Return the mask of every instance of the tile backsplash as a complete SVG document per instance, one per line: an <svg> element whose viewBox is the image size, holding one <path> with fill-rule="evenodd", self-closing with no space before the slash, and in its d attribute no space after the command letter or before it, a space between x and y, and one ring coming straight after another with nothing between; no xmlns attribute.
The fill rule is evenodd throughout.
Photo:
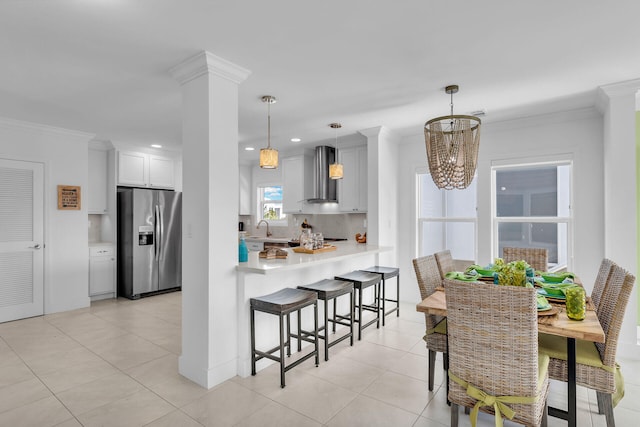
<svg viewBox="0 0 640 427"><path fill-rule="evenodd" d="M353 241L356 233L364 234L367 230L366 225L367 213L345 213L343 214L301 214L287 215L288 221L288 226L271 226L269 230L273 233L273 237L290 238L298 237L301 230L301 225L306 218L307 223L311 225L314 232L321 232L325 237L336 238L346 238ZM251 230L251 225L256 223L254 216L239 216L239 221L244 222L246 231Z"/></svg>

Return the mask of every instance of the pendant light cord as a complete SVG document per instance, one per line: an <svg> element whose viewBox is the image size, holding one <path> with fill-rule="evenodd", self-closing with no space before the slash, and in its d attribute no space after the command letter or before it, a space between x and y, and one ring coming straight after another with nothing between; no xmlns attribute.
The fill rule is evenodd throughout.
<svg viewBox="0 0 640 427"><path fill-rule="evenodd" d="M269 150L271 148L270 145L270 108L271 102L269 101L267 102L268 110L268 146Z"/></svg>

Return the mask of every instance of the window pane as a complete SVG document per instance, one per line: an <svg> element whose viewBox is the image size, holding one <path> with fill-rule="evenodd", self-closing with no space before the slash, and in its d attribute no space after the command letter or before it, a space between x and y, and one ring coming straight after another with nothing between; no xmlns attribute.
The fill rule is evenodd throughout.
<svg viewBox="0 0 640 427"><path fill-rule="evenodd" d="M423 221L422 225L421 245L419 255L422 256L430 254L446 249L450 250L454 258L471 260L475 260L475 223L471 222L443 222L437 221L431 222Z"/></svg>
<svg viewBox="0 0 640 427"><path fill-rule="evenodd" d="M286 216L283 212L282 201L282 186L266 186L264 187L258 187L259 197L260 197L258 214L260 219L271 220L282 220L286 218Z"/></svg>
<svg viewBox="0 0 640 427"><path fill-rule="evenodd" d="M558 216L559 184L563 187L562 202L568 211L569 165L549 166L544 165L517 169L497 170L496 175L496 211L498 217L508 217L527 216L531 217L550 216Z"/></svg>
<svg viewBox="0 0 640 427"><path fill-rule="evenodd" d="M542 248L548 249L548 259L550 264L555 264L566 265L567 261L567 240L568 236L566 223L542 223L521 222L517 223L498 223L499 256L502 256L503 247Z"/></svg>
<svg viewBox="0 0 640 427"><path fill-rule="evenodd" d="M419 255L423 256L435 253L445 248L444 243L444 224L440 222L422 222L423 225L421 239L420 237L421 246L419 249Z"/></svg>
<svg viewBox="0 0 640 427"><path fill-rule="evenodd" d="M442 193L443 190L438 189L431 178L430 174L419 174L419 210L418 208L420 218L433 218L435 217L440 218L445 216L445 214Z"/></svg>
<svg viewBox="0 0 640 427"><path fill-rule="evenodd" d="M462 217L467 218L476 217L477 181L475 178L470 185L466 189L460 190L439 190L445 193L446 201L447 217L451 218L458 217L458 218Z"/></svg>
<svg viewBox="0 0 640 427"><path fill-rule="evenodd" d="M466 189L460 190L445 190L437 188L429 174L419 174L419 218L440 218L445 217L449 218L460 217L470 218L471 217L476 217L476 198L477 190L475 178L472 182Z"/></svg>
<svg viewBox="0 0 640 427"><path fill-rule="evenodd" d="M282 201L282 187L280 186L272 186L270 187L264 187L263 193L264 195L264 200L267 201Z"/></svg>

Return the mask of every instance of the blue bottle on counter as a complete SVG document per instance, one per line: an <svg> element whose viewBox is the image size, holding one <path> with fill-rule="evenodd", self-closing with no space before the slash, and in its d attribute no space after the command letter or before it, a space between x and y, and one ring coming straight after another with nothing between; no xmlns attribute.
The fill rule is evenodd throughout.
<svg viewBox="0 0 640 427"><path fill-rule="evenodd" d="M241 233L239 247L239 262L247 262L248 260L248 249L245 240L244 233Z"/></svg>

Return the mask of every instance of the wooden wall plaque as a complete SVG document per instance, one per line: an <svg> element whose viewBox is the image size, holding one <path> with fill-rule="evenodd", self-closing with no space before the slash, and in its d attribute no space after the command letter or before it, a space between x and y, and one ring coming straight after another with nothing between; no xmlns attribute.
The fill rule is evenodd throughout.
<svg viewBox="0 0 640 427"><path fill-rule="evenodd" d="M58 210L81 210L81 187L79 186L57 185L58 201Z"/></svg>

